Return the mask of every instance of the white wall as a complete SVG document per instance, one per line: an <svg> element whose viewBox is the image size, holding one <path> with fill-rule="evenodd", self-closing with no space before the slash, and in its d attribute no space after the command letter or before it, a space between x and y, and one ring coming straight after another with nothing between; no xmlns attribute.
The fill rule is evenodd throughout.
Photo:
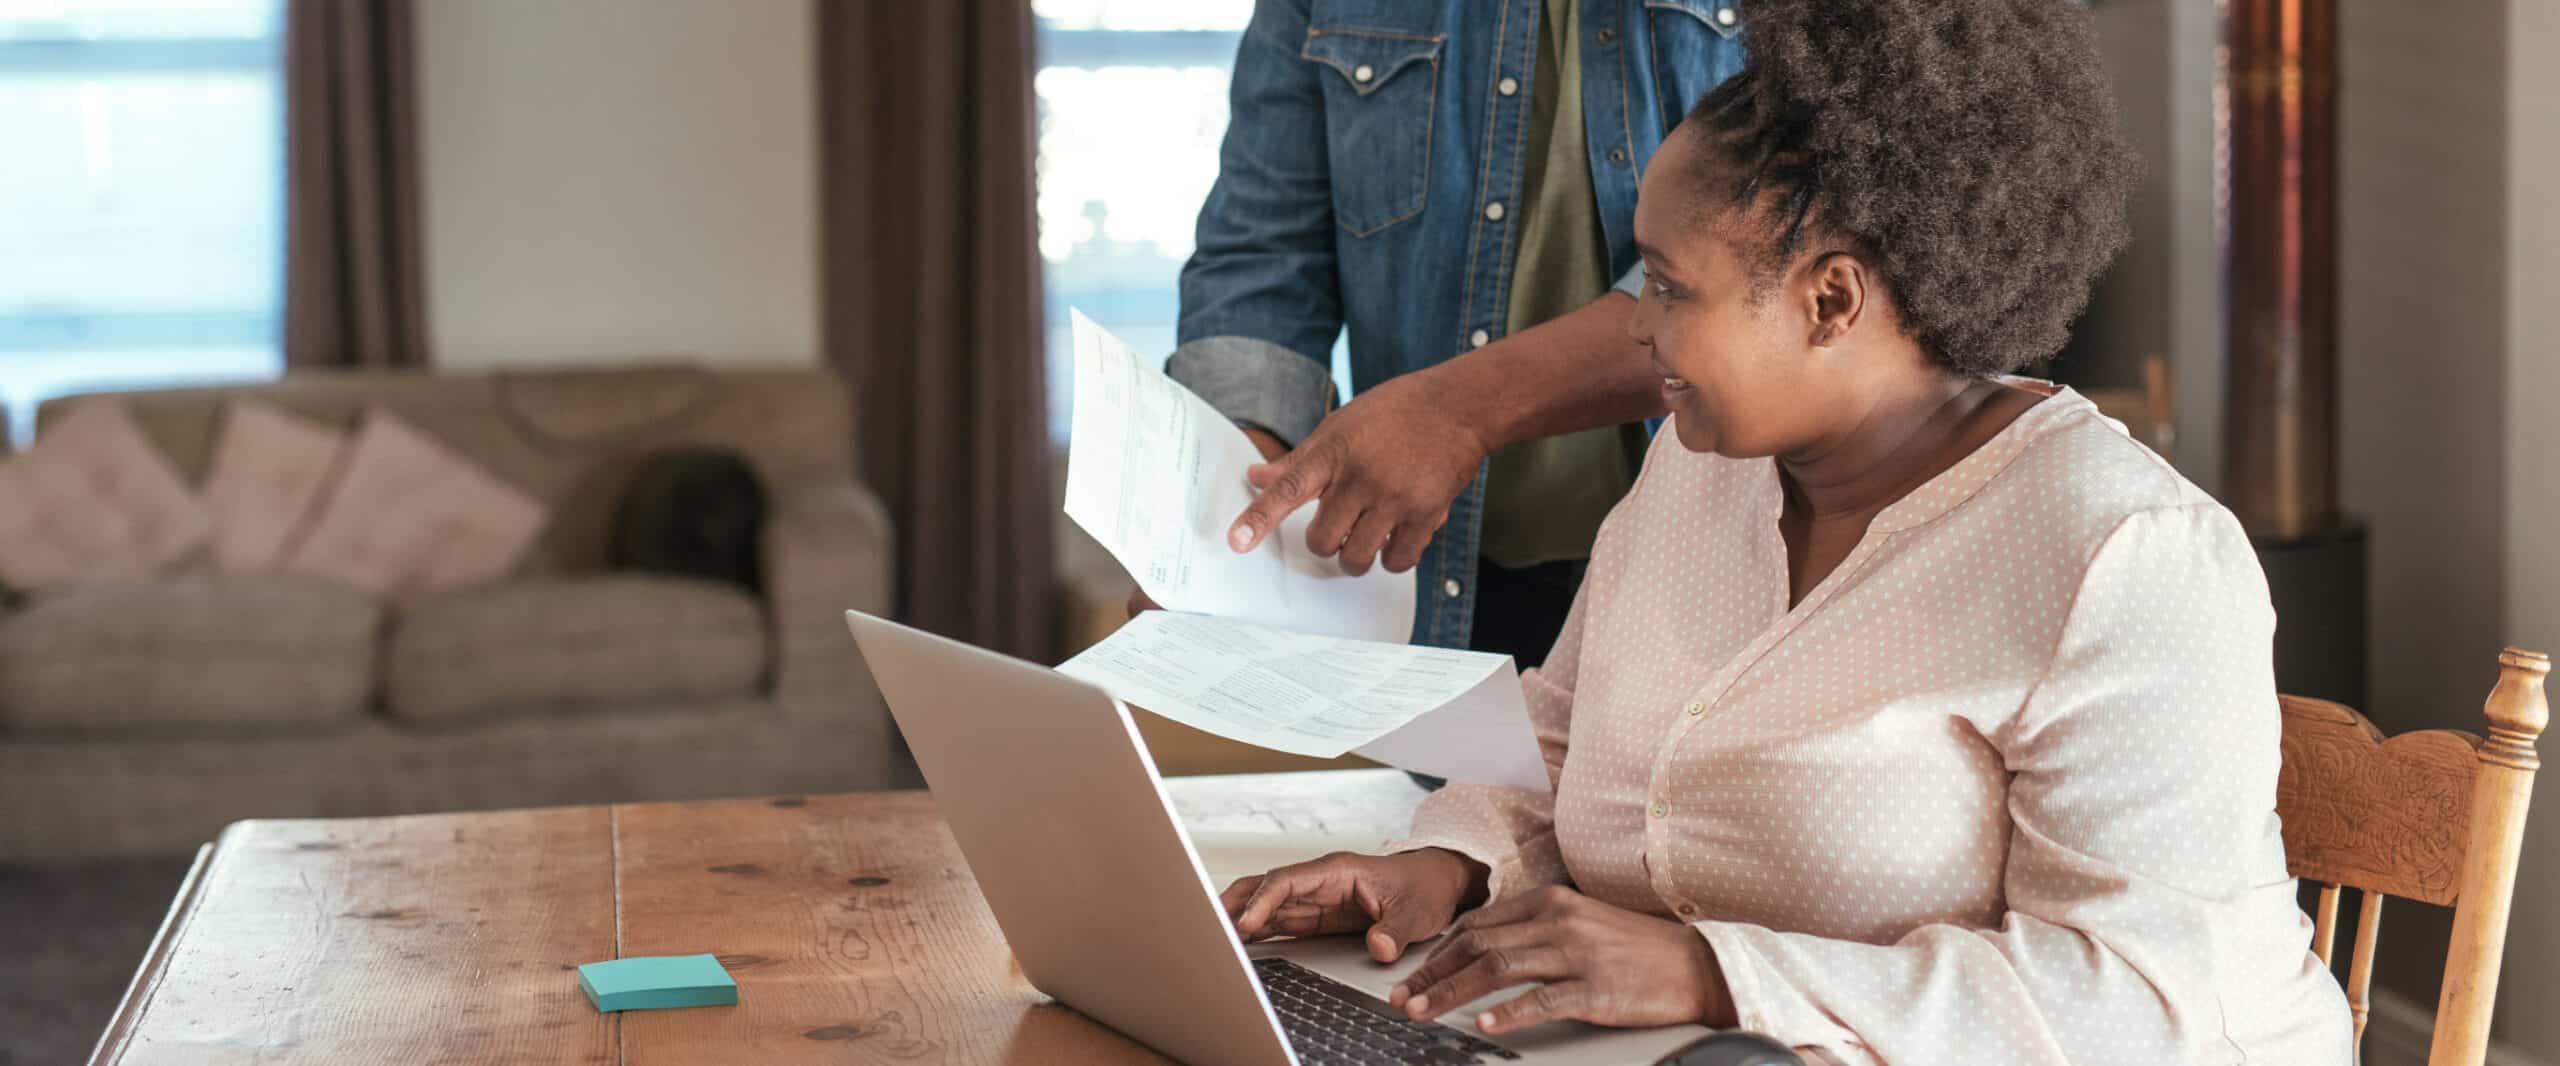
<svg viewBox="0 0 2560 1066"><path fill-rule="evenodd" d="M2134 0L2100 6L2091 11L2098 52L2117 101L2121 129L2146 165L2127 210L2132 240L2102 277L2063 357L2078 364L2061 368L2075 379L2117 387L2138 387L2144 357L2169 351L2172 317L2168 313L2174 248L2168 237L2176 204L2168 189L2175 170L2164 165L2175 123L2166 86L2177 76L2170 55L2170 0Z"/></svg>
<svg viewBox="0 0 2560 1066"><path fill-rule="evenodd" d="M2413 20L2382 0L2348 0L2340 5L2340 352L2343 503L2370 524L2368 714L2388 733L2427 728L2482 729L2479 705L2495 675L2495 655L2504 642L2506 482L2503 390L2506 376L2504 7L2456 4ZM2387 907L2376 984L2433 1010L2450 923L2441 909Z"/></svg>
<svg viewBox="0 0 2560 1066"><path fill-rule="evenodd" d="M435 0L417 5L429 321L437 365L552 364L688 355L726 361L814 362L817 350L815 128L811 0Z"/></svg>
<svg viewBox="0 0 2560 1066"><path fill-rule="evenodd" d="M2480 703L2496 677L2495 651L2507 643L2560 651L2560 501L2552 493L2560 433L2549 412L2560 378L2560 204L2560 126L2543 106L2560 74L2560 6L2544 0L2434 6L2421 18L2380 0L2341 3L2341 309L2345 499L2372 523L2372 715L2390 732L2435 726L2481 730ZM2560 805L2546 780L2530 818L2494 1033L2513 1061L2560 1062L2560 1015L2548 1009L2560 965ZM2432 1007L2433 974L2443 966L2443 911L2403 906L2384 925L2381 983ZM2560 736L2543 745L2560 757Z"/></svg>
<svg viewBox="0 0 2560 1066"><path fill-rule="evenodd" d="M2508 362L2505 398L2507 638L2520 645L2560 655L2560 490L2560 417L2553 400L2560 395L2560 119L2548 106L2560 82L2560 5L2548 0L2510 0L2508 67ZM2544 780L2530 820L2502 986L2500 1027L2505 1040L2547 1062L2560 1063L2560 1014L2549 1009L2553 987L2560 987L2560 898L2551 890L2560 884L2560 781ZM2560 735L2545 735L2546 777L2560 777Z"/></svg>
<svg viewBox="0 0 2560 1066"><path fill-rule="evenodd" d="M2168 57L2173 75L2164 88L2173 120L2163 165L2174 206L2168 235L2173 247L2171 363L2177 435L2174 460L2183 473L2209 492L2220 490L2225 414L2223 379L2228 356L2223 320L2219 237L2215 213L2217 153L2214 119L2214 73L2220 46L2220 21L2216 5L2158 0L2170 9Z"/></svg>
<svg viewBox="0 0 2560 1066"><path fill-rule="evenodd" d="M2212 91L2219 26L2213 6L2174 0L2119 0L2092 9L2099 50L2115 92L2126 133L2146 162L2146 173L2128 210L2134 239L2094 293L2089 314L2078 325L2067 358L2081 362L2067 371L2115 387L2138 387L2144 358L2164 355L2172 371L2177 442L2172 457L2185 475L2210 491L2219 485L2223 363L2218 254L2213 206L2215 184Z"/></svg>
<svg viewBox="0 0 2560 1066"><path fill-rule="evenodd" d="M2506 299L2506 129L2503 7L2456 3L2413 19L2385 0L2350 0L2341 4L2340 231L2341 480L2345 505L2371 522L2371 714L2386 730L2478 724L2478 709L2504 638Z"/></svg>

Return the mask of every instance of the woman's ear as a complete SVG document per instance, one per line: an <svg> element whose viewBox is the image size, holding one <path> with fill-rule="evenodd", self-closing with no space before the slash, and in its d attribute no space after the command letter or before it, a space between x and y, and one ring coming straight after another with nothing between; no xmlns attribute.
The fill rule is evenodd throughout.
<svg viewBox="0 0 2560 1066"><path fill-rule="evenodd" d="M1829 252L1816 257L1807 267L1804 304L1809 318L1810 343L1817 347L1832 347L1852 333L1868 310L1869 280L1865 265L1847 252Z"/></svg>

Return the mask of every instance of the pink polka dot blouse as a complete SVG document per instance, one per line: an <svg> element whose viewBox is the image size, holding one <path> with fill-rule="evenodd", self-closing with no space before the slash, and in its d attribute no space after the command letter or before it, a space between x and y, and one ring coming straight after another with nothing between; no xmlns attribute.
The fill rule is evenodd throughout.
<svg viewBox="0 0 2560 1066"><path fill-rule="evenodd" d="M1600 901L1690 924L1710 943L1746 1026L1841 1063L2347 1063L2349 1022L2340 988L2307 951L2310 929L2287 873L2274 805L2279 753L2268 592L2248 540L2230 514L2075 394L2063 389L1880 515L1848 558L1791 610L1775 463L1691 453L1660 432L1635 489L1606 520L1581 594L1549 662L1522 679L1557 782L1554 793L1455 785L1428 798L1404 847L1446 846L1488 865L1495 895L1564 882Z"/></svg>

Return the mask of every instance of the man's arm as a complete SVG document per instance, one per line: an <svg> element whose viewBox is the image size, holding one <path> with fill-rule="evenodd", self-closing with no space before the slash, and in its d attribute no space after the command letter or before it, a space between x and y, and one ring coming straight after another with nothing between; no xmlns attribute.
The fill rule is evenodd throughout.
<svg viewBox="0 0 2560 1066"><path fill-rule="evenodd" d="M1220 173L1199 215L1195 251L1182 269L1179 343L1166 372L1229 418L1267 431L1286 445L1303 439L1334 405L1330 353L1343 321L1324 109L1317 65L1298 57L1307 32L1306 0L1260 0L1239 47L1231 85L1230 126L1220 149Z"/></svg>
<svg viewBox="0 0 2560 1066"><path fill-rule="evenodd" d="M1261 495L1239 518L1228 535L1233 548L1248 551L1296 507L1316 501L1318 517L1309 525L1308 548L1322 556L1339 550L1345 570L1360 574L1381 557L1392 572L1416 566L1451 504L1494 450L1517 441L1658 417L1663 413L1659 374L1627 328L1637 303L1627 292L1637 271L1617 289L1567 314L1426 370L1404 375L1365 392L1329 416L1289 454L1248 471Z"/></svg>
<svg viewBox="0 0 2560 1066"><path fill-rule="evenodd" d="M1447 376L1434 384L1447 390L1488 433L1492 449L1521 441L1659 417L1665 413L1659 372L1652 366L1649 349L1630 338L1628 328L1637 300L1615 290L1570 313L1432 369Z"/></svg>

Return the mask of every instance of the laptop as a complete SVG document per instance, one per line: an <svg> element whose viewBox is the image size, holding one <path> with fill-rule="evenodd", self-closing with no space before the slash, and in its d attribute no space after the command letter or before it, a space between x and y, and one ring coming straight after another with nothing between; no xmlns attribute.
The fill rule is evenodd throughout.
<svg viewBox="0 0 2560 1066"><path fill-rule="evenodd" d="M1453 1066L1515 1062L1544 1066L1651 1064L1709 1035L1705 1028L1611 1029L1563 1021L1493 1038L1472 1027L1474 1013L1525 990L1507 989L1430 1022L1413 1023L1384 1003L1387 991L1428 956L1428 945L1415 945L1393 966L1373 963L1356 935L1242 944L1226 915L1200 855L1178 819L1126 707L1101 689L1051 670L856 612L847 612L851 630L999 927L1029 981L1044 994L1170 1057L1195 1066Z"/></svg>

